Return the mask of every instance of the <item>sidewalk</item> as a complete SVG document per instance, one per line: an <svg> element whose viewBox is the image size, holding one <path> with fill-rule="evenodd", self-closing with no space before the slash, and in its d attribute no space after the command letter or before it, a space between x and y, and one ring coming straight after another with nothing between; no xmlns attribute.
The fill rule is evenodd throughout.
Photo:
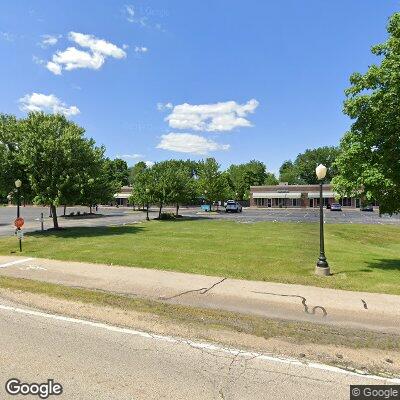
<svg viewBox="0 0 400 400"><path fill-rule="evenodd" d="M5 276L30 279L76 287L107 291L119 294L142 297L174 304L203 307L296 321L305 321L349 327L370 329L376 331L400 334L400 296L360 292L354 292L298 285L229 279L225 278L139 268L113 266L12 256L0 256L0 276Z"/></svg>

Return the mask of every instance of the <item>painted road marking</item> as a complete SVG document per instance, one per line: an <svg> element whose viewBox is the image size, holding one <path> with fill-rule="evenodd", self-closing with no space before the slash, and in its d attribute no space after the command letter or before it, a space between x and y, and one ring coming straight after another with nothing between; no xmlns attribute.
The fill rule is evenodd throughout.
<svg viewBox="0 0 400 400"><path fill-rule="evenodd" d="M204 342L197 342L185 339L178 338L150 333L106 324L59 315L46 313L38 311L8 306L0 304L0 309L7 311L61 321L71 323L89 326L114 332L132 335L155 340L177 344L185 344L196 348L227 353L236 357L246 358L247 357L256 358L259 360L281 364L287 364L326 371L352 376L362 377L382 381L387 384L400 384L400 378L387 378L374 375L370 375L355 371L349 371L336 367L313 362L302 362L296 359L283 357L277 357L255 352L244 351L233 348L228 348Z"/></svg>
<svg viewBox="0 0 400 400"><path fill-rule="evenodd" d="M0 268L6 268L6 267L14 265L23 263L29 261L33 260L33 258L25 258L27 259L22 259L10 262L3 264L0 265Z"/></svg>
<svg viewBox="0 0 400 400"><path fill-rule="evenodd" d="M38 266L34 266L30 265L26 267L18 268L21 270L47 270L46 268Z"/></svg>

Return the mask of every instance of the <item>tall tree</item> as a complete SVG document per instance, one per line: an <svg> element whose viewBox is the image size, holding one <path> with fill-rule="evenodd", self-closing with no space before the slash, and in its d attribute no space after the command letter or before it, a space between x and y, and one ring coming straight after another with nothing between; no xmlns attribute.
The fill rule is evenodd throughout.
<svg viewBox="0 0 400 400"><path fill-rule="evenodd" d="M155 189L152 169L146 167L145 163L143 163L143 169L137 169L133 183L132 193L131 198L131 202L134 204L142 205L146 207L147 215L147 219L149 219L149 206L154 200L153 198Z"/></svg>
<svg viewBox="0 0 400 400"><path fill-rule="evenodd" d="M360 196L369 200L374 199L378 201L380 206L380 212L392 214L400 212L400 116L400 13L396 13L390 18L387 28L389 36L386 42L372 47L372 53L381 58L380 64L370 66L365 74L355 73L350 77L351 87L346 90L347 98L344 103L344 111L354 122L341 141L341 153L338 157L336 164L340 174L334 178L334 185L336 190L343 195L353 195L361 192Z"/></svg>
<svg viewBox="0 0 400 400"><path fill-rule="evenodd" d="M84 186L88 184L88 178L93 178L88 174L93 158L94 140L84 138L84 129L69 121L62 115L49 115L37 113L30 113L26 119L22 121L23 131L20 147L20 156L25 167L34 196L34 202L43 205L50 205L53 219L54 228L58 230L58 223L56 207L62 204L75 204L81 197Z"/></svg>
<svg viewBox="0 0 400 400"><path fill-rule="evenodd" d="M287 160L285 161L284 161L279 170L279 180L282 182L287 182L290 184L300 184L305 183L300 179L299 174L297 168L291 160Z"/></svg>
<svg viewBox="0 0 400 400"><path fill-rule="evenodd" d="M326 181L330 182L337 173L337 169L334 164L334 163L340 152L339 148L332 146L325 146L313 149L306 149L305 152L298 155L294 163L299 179L307 184L318 184L318 180L316 176L315 169L320 163L327 167Z"/></svg>
<svg viewBox="0 0 400 400"><path fill-rule="evenodd" d="M202 161L199 165L198 178L197 184L198 186L199 194L205 198L205 200L209 202L211 208L214 201L224 200L229 192L228 178L227 174L222 174L220 170L220 166L214 158L208 158Z"/></svg>
<svg viewBox="0 0 400 400"><path fill-rule="evenodd" d="M129 170L126 161L118 158L113 159L115 160L106 159L105 169L109 180L113 182L116 186L118 191L123 186L129 185Z"/></svg>
<svg viewBox="0 0 400 400"><path fill-rule="evenodd" d="M237 200L242 200L249 195L250 186L257 186L265 184L266 179L269 175L266 171L266 167L264 163L256 160L252 160L247 163L237 165L233 164L228 168L227 172L232 193Z"/></svg>
<svg viewBox="0 0 400 400"><path fill-rule="evenodd" d="M153 164L152 168L152 196L154 201L158 204L159 208L159 218L161 218L162 210L163 206L168 203L174 201L175 185L175 174L168 161L164 161Z"/></svg>
<svg viewBox="0 0 400 400"><path fill-rule="evenodd" d="M143 161L141 161L129 168L129 183L133 186L136 176L146 170L147 167L145 162Z"/></svg>
<svg viewBox="0 0 400 400"><path fill-rule="evenodd" d="M18 178L22 181L22 185L19 190L24 202L29 202L32 198L32 191L27 176L26 169L23 163L20 150L21 146L22 130L21 122L14 116L10 115L0 114L0 192L1 197L6 198L10 193L13 197L15 190L15 182Z"/></svg>
<svg viewBox="0 0 400 400"><path fill-rule="evenodd" d="M175 204L176 210L176 217L178 217L180 204L186 204L192 201L196 198L196 189L194 179L194 173L193 164L191 161L175 160L170 160L165 162L167 168L173 182L174 182L169 193L169 202Z"/></svg>
<svg viewBox="0 0 400 400"><path fill-rule="evenodd" d="M267 172L266 177L264 181L264 185L278 185L279 182L275 175L276 174L270 173L272 172Z"/></svg>

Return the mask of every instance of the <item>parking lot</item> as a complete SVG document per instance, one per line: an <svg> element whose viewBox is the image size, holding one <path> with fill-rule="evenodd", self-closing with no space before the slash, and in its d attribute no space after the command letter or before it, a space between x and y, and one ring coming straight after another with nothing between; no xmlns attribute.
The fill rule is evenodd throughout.
<svg viewBox="0 0 400 400"><path fill-rule="evenodd" d="M265 221L276 222L319 222L319 209L264 209L244 208L242 213L225 213L222 207L218 213L202 212L199 207L183 207L179 210L181 215L192 218L233 220L239 223L253 223ZM63 218L63 208L58 208L59 222L60 227L69 227L80 226L84 227L105 226L119 226L144 221L146 216L145 212L132 210L132 208L100 207L97 216L80 217L79 219ZM386 224L400 224L400 216L379 216L379 211L369 212L362 212L357 209L345 209L339 212L324 210L324 217L325 223ZM39 230L41 225L39 219L42 212L44 215L44 229L52 228L52 220L49 216L49 209L43 207L27 206L21 208L21 215L25 220L24 231ZM13 222L16 216L16 207L0 207L0 237L14 234ZM67 215L71 212L89 212L88 207L68 207ZM158 210L153 207L150 211L150 218L156 218ZM174 208L167 208L163 211L174 212Z"/></svg>

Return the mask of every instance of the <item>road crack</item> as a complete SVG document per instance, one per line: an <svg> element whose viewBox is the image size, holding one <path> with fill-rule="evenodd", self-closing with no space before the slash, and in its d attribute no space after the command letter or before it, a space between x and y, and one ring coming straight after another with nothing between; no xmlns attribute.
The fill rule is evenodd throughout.
<svg viewBox="0 0 400 400"><path fill-rule="evenodd" d="M301 302L304 308L304 312L307 314L311 315L315 315L317 310L321 310L323 315L322 314L322 318L327 316L327 312L325 308L323 306L319 306L319 305L315 306L310 310L308 305L307 304L307 300L305 297L298 295L293 295L274 293L264 292L252 291L253 293L269 295L285 297L292 297L301 299Z"/></svg>
<svg viewBox="0 0 400 400"><path fill-rule="evenodd" d="M169 297L159 297L159 300L170 300L175 298L180 297L186 294L192 293L196 293L197 292L202 295L205 294L211 290L218 285L225 281L228 278L224 278L219 281L215 283L209 287L205 287L198 289L189 290Z"/></svg>

